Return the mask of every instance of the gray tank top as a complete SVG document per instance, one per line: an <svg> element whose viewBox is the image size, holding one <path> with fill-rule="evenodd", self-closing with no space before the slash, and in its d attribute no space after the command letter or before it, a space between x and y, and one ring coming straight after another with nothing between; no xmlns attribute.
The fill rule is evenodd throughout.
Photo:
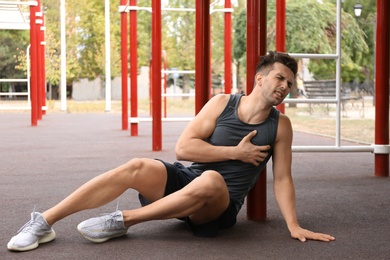
<svg viewBox="0 0 390 260"><path fill-rule="evenodd" d="M237 111L238 105L242 95L240 94L231 95L227 105L217 120L215 129L211 136L206 141L213 145L220 146L235 146L239 144L241 140L253 130L257 130L257 134L250 141L256 145L270 145L271 147L267 158L261 164L257 166L237 160L233 160L210 163L194 163L188 168L200 175L204 170L214 170L220 173L223 177L227 185L231 197L238 201L236 206L237 212L241 209L247 194L259 178L260 172L266 165L272 155L277 131L279 115L279 111L274 108L272 108L270 113L266 120L259 124L248 124L241 121L238 116Z"/></svg>

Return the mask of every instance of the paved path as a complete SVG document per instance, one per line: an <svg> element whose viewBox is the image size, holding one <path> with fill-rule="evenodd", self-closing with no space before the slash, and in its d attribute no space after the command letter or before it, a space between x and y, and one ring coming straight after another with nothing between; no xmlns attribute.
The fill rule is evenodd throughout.
<svg viewBox="0 0 390 260"><path fill-rule="evenodd" d="M31 127L29 113L2 113L0 127L1 161L0 176L1 189L0 194L1 236L0 259L388 259L390 254L390 179L373 177L374 155L366 153L293 153L293 169L297 195L297 209L301 225L307 228L332 234L337 240L330 243L309 241L304 243L291 239L275 201L272 189L272 176L270 163L267 177L268 195L268 221L260 223L247 220L245 206L239 214L237 226L221 232L217 238L209 239L193 237L182 222L175 220L148 222L131 228L127 236L97 245L85 240L76 230L77 224L87 218L115 210L118 201L121 209L138 207L135 191L128 191L118 200L98 209L81 212L59 222L54 226L57 233L57 239L30 252L20 253L7 252L6 243L30 217L30 213L36 204L36 211L42 211L56 203L89 179L134 157L146 157L159 158L169 161L174 161L173 149L179 134L186 124L163 122L163 151L152 153L151 123L141 123L138 137L129 137L129 131L120 131L121 121L120 114L51 114L44 116L38 127ZM335 140L297 132L294 136L294 145L320 144L333 145Z"/></svg>

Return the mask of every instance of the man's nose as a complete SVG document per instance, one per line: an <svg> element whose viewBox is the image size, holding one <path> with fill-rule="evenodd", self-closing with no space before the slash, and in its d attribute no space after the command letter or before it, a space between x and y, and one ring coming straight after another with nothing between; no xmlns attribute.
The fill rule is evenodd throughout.
<svg viewBox="0 0 390 260"><path fill-rule="evenodd" d="M281 85L283 89L284 90L288 89L288 82L285 80L284 80Z"/></svg>

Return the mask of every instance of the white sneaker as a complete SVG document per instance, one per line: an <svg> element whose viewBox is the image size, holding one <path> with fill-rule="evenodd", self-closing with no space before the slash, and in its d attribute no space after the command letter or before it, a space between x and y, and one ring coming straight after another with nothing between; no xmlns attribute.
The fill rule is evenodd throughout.
<svg viewBox="0 0 390 260"><path fill-rule="evenodd" d="M18 234L11 238L11 239L7 245L7 248L12 251L26 251L34 249L38 247L42 243L46 243L51 241L55 239L56 235L54 230L48 224L41 214L37 212L31 212L31 220L24 225L18 232Z"/></svg>
<svg viewBox="0 0 390 260"><path fill-rule="evenodd" d="M84 221L80 223L77 227L78 231L86 238L91 241L97 243L101 243L113 238L122 236L126 234L128 229L124 225L123 216L122 211L118 210L110 214L99 217L92 218Z"/></svg>

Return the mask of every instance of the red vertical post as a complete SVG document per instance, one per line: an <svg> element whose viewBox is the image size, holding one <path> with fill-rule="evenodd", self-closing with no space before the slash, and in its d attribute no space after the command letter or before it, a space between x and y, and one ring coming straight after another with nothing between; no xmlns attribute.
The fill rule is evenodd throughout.
<svg viewBox="0 0 390 260"><path fill-rule="evenodd" d="M152 141L153 151L160 151L162 148L162 133L161 98L161 50L162 52L161 43L161 0L153 0L152 3L152 61L152 89L152 119L153 117L152 128L153 134Z"/></svg>
<svg viewBox="0 0 390 260"><path fill-rule="evenodd" d="M45 43L46 45L45 38L45 30L46 30L45 26L45 22L43 8L41 8L42 16L42 25L40 28L40 38L41 58L41 64L42 68L41 72L42 88L41 97L42 101L42 115L45 115L46 113L46 82L45 63ZM43 109L44 106L45 109Z"/></svg>
<svg viewBox="0 0 390 260"><path fill-rule="evenodd" d="M42 62L42 51L43 51L41 47L41 31L40 29L43 24L43 18L41 10L41 6L39 2L36 10L36 14L35 26L34 30L36 30L37 40L36 38L37 47L36 45L37 51L37 65L36 63L37 69L37 104L38 108L37 110L38 116L38 120L42 120L42 114L43 98L42 100L43 85L42 72L44 68L43 69Z"/></svg>
<svg viewBox="0 0 390 260"><path fill-rule="evenodd" d="M389 145L389 103L390 69L390 20L389 16L390 8L390 2L385 0L377 0L377 22L376 45L376 73L375 78L376 88L375 99L376 97L375 106L375 145ZM375 154L375 176L382 177L389 177L389 154Z"/></svg>
<svg viewBox="0 0 390 260"><path fill-rule="evenodd" d="M128 130L128 60L127 31L127 14L124 9L121 12L121 85L122 119L122 130ZM121 6L125 6L127 2L126 0L120 0Z"/></svg>
<svg viewBox="0 0 390 260"><path fill-rule="evenodd" d="M225 12L224 21L225 25L224 30L224 41L225 45L224 52L224 79L225 83L224 86L224 93L229 94L231 93L232 87L232 16L231 12ZM225 8L232 8L231 1L232 0L225 0Z"/></svg>
<svg viewBox="0 0 390 260"><path fill-rule="evenodd" d="M246 83L247 81L246 92L248 94L252 93L253 88L256 65L258 61L259 53L259 22L258 18L259 14L258 14L260 6L259 1L255 0L247 0L247 53L246 51L247 59L247 67L246 69L247 73Z"/></svg>
<svg viewBox="0 0 390 260"><path fill-rule="evenodd" d="M38 82L38 70L37 66L38 62L37 46L38 38L36 27L36 18L37 6L31 5L30 8L30 53L31 57L30 61L31 67L30 65L31 70L30 79L30 86L31 108L31 126L37 126L38 118L38 95L37 90Z"/></svg>
<svg viewBox="0 0 390 260"><path fill-rule="evenodd" d="M130 102L131 117L138 118L138 82L137 77L138 61L137 26L137 10L130 10L130 83L131 89ZM131 126L131 136L138 136L138 123L133 123L132 121ZM136 6L136 0L131 0L130 3L131 6Z"/></svg>
<svg viewBox="0 0 390 260"><path fill-rule="evenodd" d="M285 0L276 0L276 50L280 52L286 52L286 4ZM277 108L281 113L285 113L285 105L286 104L282 103L277 106Z"/></svg>
<svg viewBox="0 0 390 260"><path fill-rule="evenodd" d="M267 0L247 0L247 93L249 94L253 89L256 66L258 61L259 56L266 54L267 18L266 16L267 10ZM248 194L247 199L247 215L248 219L256 221L265 221L267 214L267 200L266 169L263 169L257 182Z"/></svg>
<svg viewBox="0 0 390 260"><path fill-rule="evenodd" d="M196 1L196 31L195 42L196 40L195 59L195 113L197 114L207 102L210 96L210 29L210 9L209 0L203 1Z"/></svg>

